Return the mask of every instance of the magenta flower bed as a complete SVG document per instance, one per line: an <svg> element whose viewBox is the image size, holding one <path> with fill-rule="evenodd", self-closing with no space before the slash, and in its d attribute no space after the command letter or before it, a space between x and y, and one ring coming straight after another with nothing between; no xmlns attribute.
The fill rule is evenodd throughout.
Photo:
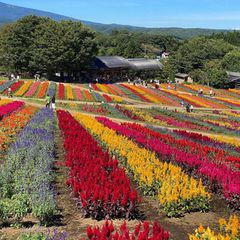
<svg viewBox="0 0 240 240"><path fill-rule="evenodd" d="M27 97L31 97L35 94L37 90L39 85L40 85L40 82L34 82L30 88L27 92L25 96Z"/></svg>
<svg viewBox="0 0 240 240"><path fill-rule="evenodd" d="M24 104L24 102L19 101L16 101L9 103L0 107L0 121L3 117L7 116L13 112L17 110L23 106Z"/></svg>

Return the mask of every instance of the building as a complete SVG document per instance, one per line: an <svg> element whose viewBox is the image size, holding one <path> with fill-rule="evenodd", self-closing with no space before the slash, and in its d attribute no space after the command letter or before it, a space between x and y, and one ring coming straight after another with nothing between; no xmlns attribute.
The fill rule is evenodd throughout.
<svg viewBox="0 0 240 240"><path fill-rule="evenodd" d="M232 88L240 89L240 72L233 72L227 71L227 73L229 80L229 87Z"/></svg>
<svg viewBox="0 0 240 240"><path fill-rule="evenodd" d="M191 77L190 78L188 74L181 73L177 73L176 75L175 73L175 82L179 84L188 82L189 83L193 83L193 79Z"/></svg>
<svg viewBox="0 0 240 240"><path fill-rule="evenodd" d="M147 76L151 73L152 74L157 71L159 71L164 67L159 61L151 59L140 58L136 58L126 59L122 57L116 56L96 56L90 64L88 74L89 74L88 79L93 80L97 79L101 82L114 82L123 80L127 80L130 75L132 79L135 76L140 76L142 77Z"/></svg>

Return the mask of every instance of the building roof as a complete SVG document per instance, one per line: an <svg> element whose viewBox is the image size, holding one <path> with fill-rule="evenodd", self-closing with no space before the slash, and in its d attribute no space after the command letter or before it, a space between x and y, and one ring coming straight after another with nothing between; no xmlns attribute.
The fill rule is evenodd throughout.
<svg viewBox="0 0 240 240"><path fill-rule="evenodd" d="M177 73L176 75L175 73L175 77L184 78L188 77L188 74L181 73Z"/></svg>
<svg viewBox="0 0 240 240"><path fill-rule="evenodd" d="M131 66L131 69L136 70L159 70L163 68L163 65L158 61L153 59L137 58L128 59L128 60Z"/></svg>
<svg viewBox="0 0 240 240"><path fill-rule="evenodd" d="M228 76L229 80L229 82L235 82L240 81L240 72L233 72L227 71Z"/></svg>
<svg viewBox="0 0 240 240"><path fill-rule="evenodd" d="M130 64L129 63L125 58L117 56L98 56L94 58L91 64L91 68L94 69L106 69L123 68L130 68Z"/></svg>
<svg viewBox="0 0 240 240"><path fill-rule="evenodd" d="M227 71L228 76L240 77L240 72L235 72Z"/></svg>

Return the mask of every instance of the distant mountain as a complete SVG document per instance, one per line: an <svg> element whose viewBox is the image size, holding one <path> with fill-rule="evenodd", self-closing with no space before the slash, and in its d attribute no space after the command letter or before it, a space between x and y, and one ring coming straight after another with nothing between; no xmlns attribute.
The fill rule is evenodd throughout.
<svg viewBox="0 0 240 240"><path fill-rule="evenodd" d="M89 21L79 20L86 25L90 27L96 31L104 33L109 33L113 30L126 29L130 31L138 32L153 33L160 33L164 35L172 35L178 38L185 39L190 38L194 36L201 35L210 35L214 33L225 32L229 30L202 29L200 28L150 28L130 26L126 25L112 24L104 24L91 22ZM0 24L2 24L14 22L23 17L29 15L33 15L40 16L49 17L57 21L64 20L78 20L73 18L49 12L43 11L11 5L0 2Z"/></svg>

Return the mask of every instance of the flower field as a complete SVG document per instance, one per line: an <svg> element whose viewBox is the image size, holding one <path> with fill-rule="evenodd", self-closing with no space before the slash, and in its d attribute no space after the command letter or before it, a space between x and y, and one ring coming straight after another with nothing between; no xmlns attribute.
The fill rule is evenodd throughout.
<svg viewBox="0 0 240 240"><path fill-rule="evenodd" d="M21 81L9 84L8 80L0 85L0 91L3 95L7 93L7 87L12 86L13 98L2 97L0 103L0 239L42 239L68 240L77 239L99 239L178 240L187 239L191 240L222 239L239 240L240 198L240 122L239 99L235 98L236 91L224 90L213 98L206 96L210 88L204 87L204 96L197 96L196 91L201 85L183 85L175 91L162 84L159 89L127 84L92 84L92 89L88 89L88 84L71 84L48 82ZM56 111L45 107L44 99L48 93L51 96L56 95ZM181 105L182 100L195 106L193 112L188 113Z"/></svg>

